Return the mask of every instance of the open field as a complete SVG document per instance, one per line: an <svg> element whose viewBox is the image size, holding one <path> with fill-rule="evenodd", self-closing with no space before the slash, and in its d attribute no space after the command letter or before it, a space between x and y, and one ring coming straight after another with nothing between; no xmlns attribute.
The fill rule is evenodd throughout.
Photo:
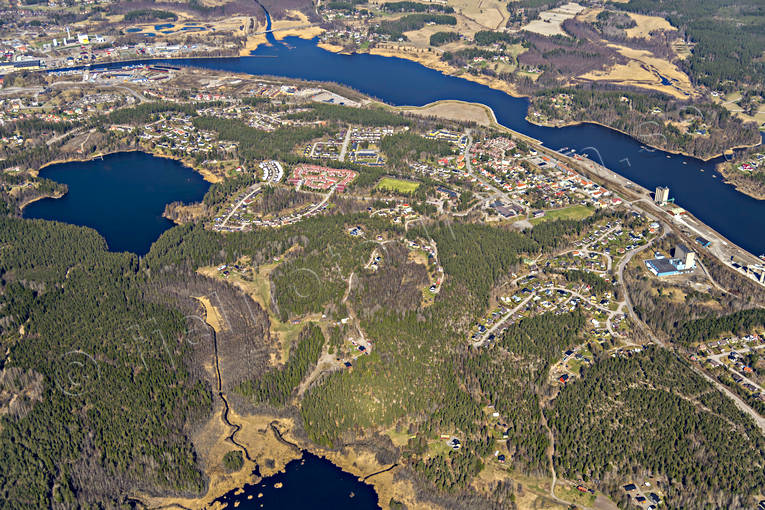
<svg viewBox="0 0 765 510"><path fill-rule="evenodd" d="M680 99L687 99L696 95L688 76L673 64L667 60L655 57L652 53L644 50L638 50L615 44L609 44L609 46L616 49L624 56L631 60L626 64L617 64L604 71L593 71L579 76L578 79L588 81L595 81L612 82L618 85L639 87L664 93ZM662 82L662 77L671 82L668 84Z"/></svg>
<svg viewBox="0 0 765 510"><path fill-rule="evenodd" d="M271 336L277 339L280 346L278 358L271 359L272 365L279 365L287 362L290 347L297 338L305 323L304 321L296 323L289 322L283 323L272 313L270 305L271 301L270 274L279 263L259 265L258 272L254 274L252 279L245 279L233 272L227 277L228 282L237 286L263 308L269 314L270 330ZM209 266L198 269L199 273L212 278L220 278L217 267ZM209 311L208 312L208 323L210 322Z"/></svg>
<svg viewBox="0 0 765 510"><path fill-rule="evenodd" d="M574 17L579 13L583 11L585 7L573 2L571 2L556 8L540 13L540 19L533 20L523 27L524 30L546 36L559 35L566 35L566 33L562 28L562 23L566 20Z"/></svg>
<svg viewBox="0 0 765 510"><path fill-rule="evenodd" d="M235 16L211 21L205 20L196 20L185 12L175 12L179 19L177 21L165 23L161 21L139 23L125 27L126 32L142 35L153 34L152 40L159 38L185 37L187 35L211 32L238 34L245 34L243 28L249 26L250 18L243 16ZM84 22L83 31L87 30L88 25Z"/></svg>
<svg viewBox="0 0 765 510"><path fill-rule="evenodd" d="M680 59L685 59L691 56L692 52L692 45L691 45L680 39L676 39L671 44L672 48Z"/></svg>
<svg viewBox="0 0 765 510"><path fill-rule="evenodd" d="M569 507L553 501L549 496L549 491L550 479L529 477L516 472L512 472L509 467L490 461L478 476L472 485L479 490L489 490L494 483L510 479L523 487L523 491L516 492L516 507L523 510L531 509L538 510L563 510Z"/></svg>
<svg viewBox="0 0 765 510"><path fill-rule="evenodd" d="M387 177L383 177L377 184L376 188L389 191L392 191L404 194L411 194L419 187L420 183L416 182Z"/></svg>
<svg viewBox="0 0 765 510"><path fill-rule="evenodd" d="M465 30L470 30L463 24L461 27L459 21L457 26L443 25L427 25L420 29L412 31L406 32L404 34L408 40L407 43L415 46L419 48L427 48L430 50L430 36L439 32L455 32L463 34ZM456 41L439 46L439 51L445 51L459 49L465 47L464 41Z"/></svg>
<svg viewBox="0 0 765 510"><path fill-rule="evenodd" d="M677 29L670 24L666 19L656 16L650 16L632 13L628 13L628 16L634 20L637 24L635 27L627 29L626 28L627 36L631 38L650 38L651 32L660 30L669 31L676 31Z"/></svg>
<svg viewBox="0 0 765 510"><path fill-rule="evenodd" d="M505 3L500 0L446 0L438 3L446 4L454 8L454 14L458 19L459 24L461 18L472 27L473 32L479 29L491 29L495 30L504 27L508 14ZM380 6L386 3L399 1L397 0L373 0L368 3L372 6Z"/></svg>
<svg viewBox="0 0 765 510"><path fill-rule="evenodd" d="M555 487L555 495L564 500L569 501L577 505L585 507L592 507L592 506L596 499L594 495L587 492L581 492L573 486L563 483L557 483Z"/></svg>
<svg viewBox="0 0 765 510"><path fill-rule="evenodd" d="M508 16L508 12L505 3L498 0L447 0L446 3L454 8L456 12L474 21L475 23L490 29L499 29L504 26Z"/></svg>
<svg viewBox="0 0 765 510"><path fill-rule="evenodd" d="M757 112L753 115L746 114L738 103L742 98L741 92L735 92L725 96L724 98L719 97L714 98L715 102L719 103L730 112L736 116L746 122L756 122L761 129L765 126L765 102L761 102L758 106Z"/></svg>
<svg viewBox="0 0 765 510"><path fill-rule="evenodd" d="M417 115L438 117L440 119L471 122L484 126L489 126L493 124L494 116L490 109L484 105L453 100L438 101L421 107L404 107L396 108L400 111Z"/></svg>
<svg viewBox="0 0 765 510"><path fill-rule="evenodd" d="M580 21L589 23L593 23L597 21L597 16L605 9L601 8L589 7L579 13L575 18Z"/></svg>
<svg viewBox="0 0 765 510"><path fill-rule="evenodd" d="M213 328L216 333L220 333L223 329L223 321L221 316L217 308L212 305L208 297L203 296L201 297L197 297L196 299L201 302L205 309L206 313L206 322Z"/></svg>
<svg viewBox="0 0 765 510"><path fill-rule="evenodd" d="M539 218L535 218L528 220L533 224L537 224L546 221L553 221L559 219L564 219L581 220L590 216L595 212L591 209L581 205L574 205L574 206L546 211L545 215Z"/></svg>

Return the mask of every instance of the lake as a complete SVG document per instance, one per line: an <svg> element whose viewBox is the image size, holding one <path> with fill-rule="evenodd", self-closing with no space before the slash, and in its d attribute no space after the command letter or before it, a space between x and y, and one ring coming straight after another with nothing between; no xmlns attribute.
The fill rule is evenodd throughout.
<svg viewBox="0 0 765 510"><path fill-rule="evenodd" d="M153 156L142 152L122 152L85 162L74 162L50 165L40 172L40 176L69 185L68 193L59 199L47 198L29 204L23 211L24 218L40 218L91 227L98 231L106 240L111 251L129 251L142 255L148 252L151 245L164 231L173 226L173 222L162 217L166 204L174 201L199 202L210 186L200 175L177 161Z"/></svg>
<svg viewBox="0 0 765 510"><path fill-rule="evenodd" d="M538 139L546 146L553 149L568 147L649 189L662 185L670 187L670 196L701 220L740 246L757 255L765 252L765 203L742 194L724 182L714 169L720 158L708 162L646 148L640 142L609 128L591 124L557 128L536 126L525 120L528 101L468 80L444 74L408 60L364 54L342 55L323 50L316 45L316 41L288 37L281 43L261 46L248 57L212 58L140 61L139 63L171 62L175 64L259 75L270 75L341 83L393 105L422 105L442 99L453 99L486 104L494 110L498 122L512 129ZM120 67L124 64L107 64L93 67L99 68Z"/></svg>
<svg viewBox="0 0 765 510"><path fill-rule="evenodd" d="M289 462L284 471L263 479L259 484L245 484L240 495L235 494L239 489L230 492L215 501L224 504L224 508L236 508L240 510L259 509L297 510L312 509L354 510L361 509L375 509L380 508L377 495L372 486L359 481L357 477L340 469L329 461L308 452L303 452L303 457ZM279 489L273 486L278 483L283 484ZM258 494L263 494L259 499Z"/></svg>

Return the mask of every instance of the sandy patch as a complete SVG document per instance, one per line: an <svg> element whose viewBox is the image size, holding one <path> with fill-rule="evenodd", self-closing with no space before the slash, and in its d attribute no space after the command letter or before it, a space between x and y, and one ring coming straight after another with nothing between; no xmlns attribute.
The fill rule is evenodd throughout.
<svg viewBox="0 0 765 510"><path fill-rule="evenodd" d="M211 183L218 183L224 181L223 177L213 172L208 169L202 168L194 168L203 178L205 180Z"/></svg>
<svg viewBox="0 0 765 510"><path fill-rule="evenodd" d="M333 44L329 43L321 42L317 44L318 47L330 52L339 53L343 51L343 46Z"/></svg>
<svg viewBox="0 0 765 510"><path fill-rule="evenodd" d="M490 126L494 121L494 116L490 109L484 105L453 100L445 100L429 104L422 107L400 107L399 110L408 113L425 116L432 116L443 119L450 120L472 122L484 126Z"/></svg>
<svg viewBox="0 0 765 510"><path fill-rule="evenodd" d="M252 51L256 50L260 45L264 45L268 44L266 34L249 35L245 43L245 44L240 51L240 56L246 56L250 55Z"/></svg>

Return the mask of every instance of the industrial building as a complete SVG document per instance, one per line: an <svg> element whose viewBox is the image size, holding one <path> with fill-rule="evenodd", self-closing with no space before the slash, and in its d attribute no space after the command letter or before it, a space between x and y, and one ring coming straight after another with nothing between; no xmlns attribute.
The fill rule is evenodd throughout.
<svg viewBox="0 0 765 510"><path fill-rule="evenodd" d="M645 261L646 266L655 276L662 277L676 275L693 270L696 266L695 261L695 253L682 244L679 244L674 248L674 258L667 258L658 253L655 258L651 259Z"/></svg>
<svg viewBox="0 0 765 510"><path fill-rule="evenodd" d="M660 186L655 189L655 201L658 205L662 206L666 205L669 199L669 188Z"/></svg>
<svg viewBox="0 0 765 510"><path fill-rule="evenodd" d="M674 258L679 261L679 270L687 270L695 268L695 253L688 248L684 244L679 244L675 247L674 254Z"/></svg>
<svg viewBox="0 0 765 510"><path fill-rule="evenodd" d="M710 241L703 237L699 236L697 237L696 238L696 242L698 242L701 246L705 247L709 247L711 243Z"/></svg>

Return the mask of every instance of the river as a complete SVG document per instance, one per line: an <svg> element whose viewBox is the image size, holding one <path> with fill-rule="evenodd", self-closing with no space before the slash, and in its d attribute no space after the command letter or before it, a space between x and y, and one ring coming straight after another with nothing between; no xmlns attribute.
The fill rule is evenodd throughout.
<svg viewBox="0 0 765 510"><path fill-rule="evenodd" d="M738 245L758 256L765 252L765 202L749 197L723 181L714 169L720 158L705 162L691 157L681 156L647 148L628 136L600 125L588 124L558 128L537 126L525 120L528 101L471 81L448 75L404 59L366 54L337 54L318 48L317 41L288 37L278 44L263 45L247 57L158 60L145 60L140 63L172 62L176 64L258 75L270 75L312 80L337 82L394 105L409 105L420 106L439 100L452 99L485 104L493 109L500 124L539 140L546 146L553 149L568 147L649 189L661 185L670 187L670 195L675 198L675 202ZM108 64L95 67L118 67L123 64Z"/></svg>
<svg viewBox="0 0 765 510"><path fill-rule="evenodd" d="M162 216L166 204L174 201L197 202L202 199L209 186L200 175L177 161L153 156L142 152L123 152L105 156L92 161L55 164L44 168L39 175L68 185L68 193L61 198L46 198L27 205L23 211L24 218L40 218L91 227L98 231L106 240L110 251L129 251L142 255L148 252L151 245L164 231L173 226L172 222Z"/></svg>

